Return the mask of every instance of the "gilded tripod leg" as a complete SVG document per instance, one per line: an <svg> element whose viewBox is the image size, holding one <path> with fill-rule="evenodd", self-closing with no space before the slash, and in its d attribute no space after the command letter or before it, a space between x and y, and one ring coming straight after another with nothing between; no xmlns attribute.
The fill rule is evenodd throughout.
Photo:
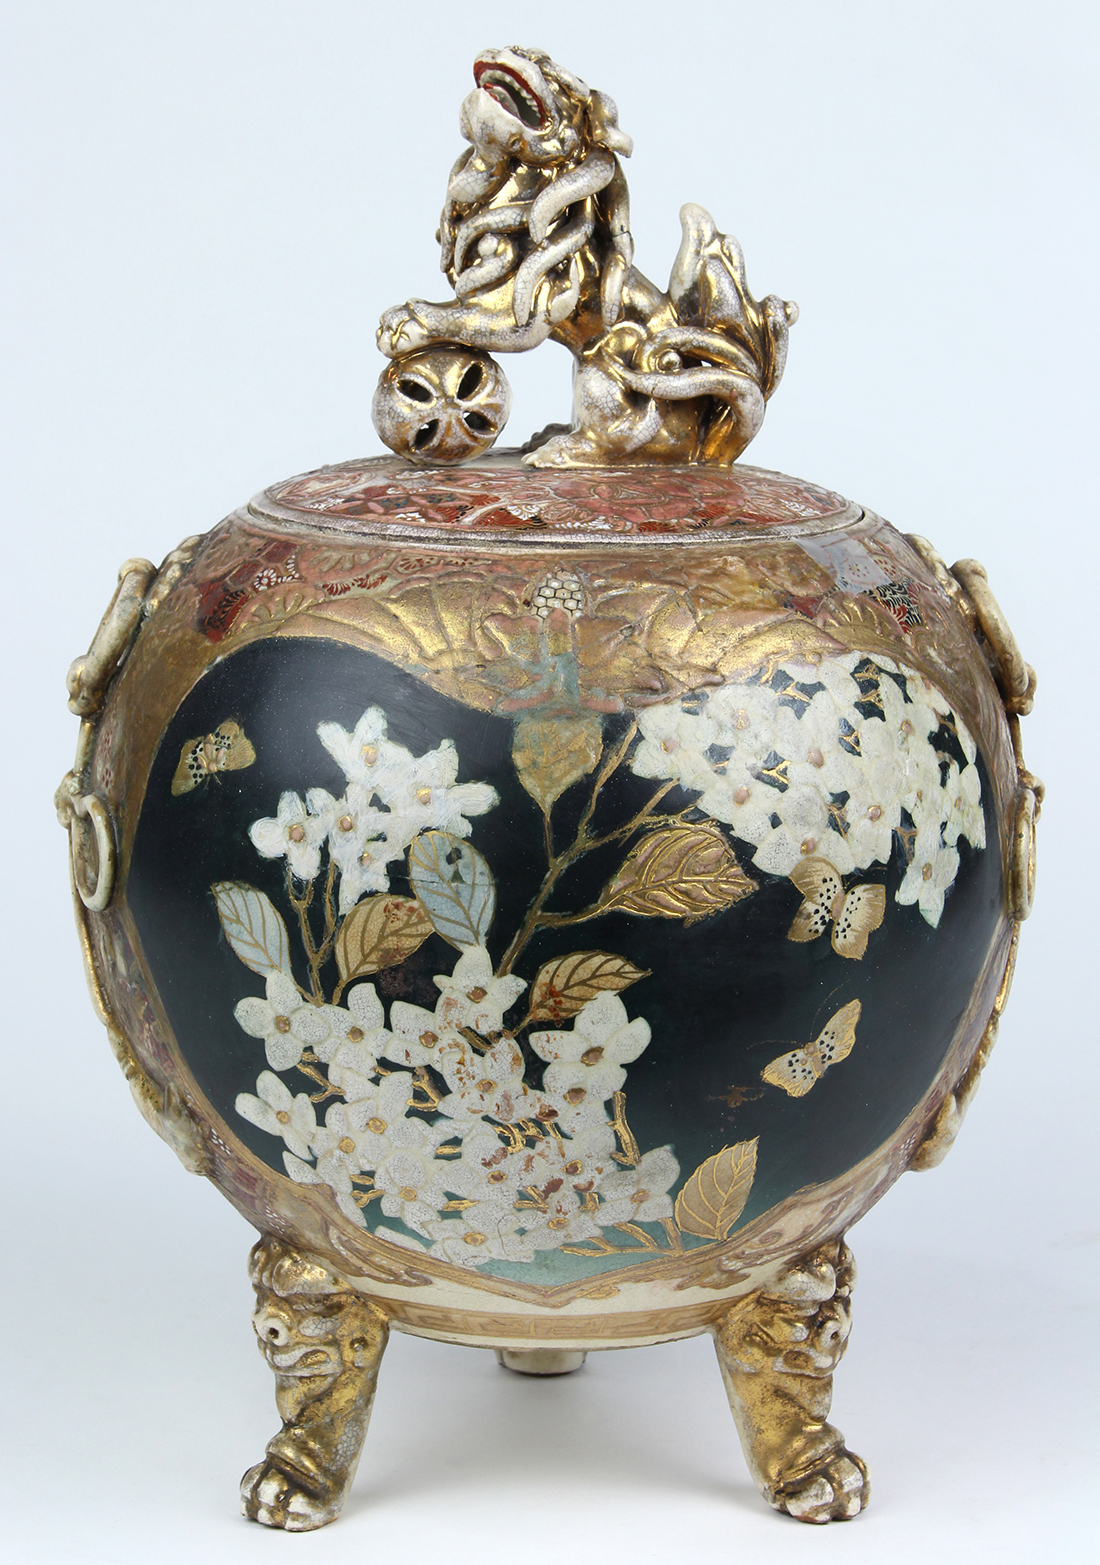
<svg viewBox="0 0 1100 1565"><path fill-rule="evenodd" d="M250 1274L258 1297L253 1322L261 1350L276 1375L276 1402L284 1427L268 1444L264 1460L245 1473L241 1486L242 1514L265 1525L292 1531L313 1530L337 1518L355 1475L373 1404L378 1369L389 1333L385 1314L319 1261L266 1236L250 1252Z"/></svg>
<svg viewBox="0 0 1100 1565"><path fill-rule="evenodd" d="M851 1291L855 1275L854 1260L843 1240L836 1240L801 1258L773 1285L738 1302L715 1330L717 1352L737 1428L753 1479L771 1505L802 1521L818 1523L851 1518L868 1504L870 1493L866 1464L846 1449L842 1433L826 1421L832 1399L832 1374L846 1347L851 1321Z"/></svg>

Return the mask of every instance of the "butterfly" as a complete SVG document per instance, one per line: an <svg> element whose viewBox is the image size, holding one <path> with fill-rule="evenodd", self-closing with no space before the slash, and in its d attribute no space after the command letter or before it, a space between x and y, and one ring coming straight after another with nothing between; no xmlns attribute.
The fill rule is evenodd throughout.
<svg viewBox="0 0 1100 1565"><path fill-rule="evenodd" d="M237 722L227 719L212 733L186 741L182 748L179 762L171 784L172 796L187 793L218 773L246 768L256 760L255 750Z"/></svg>
<svg viewBox="0 0 1100 1565"><path fill-rule="evenodd" d="M861 884L844 891L842 878L830 862L824 858L812 857L799 864L789 877L805 898L788 932L788 940L804 943L819 937L833 922L831 945L839 955L860 960L866 951L869 935L882 924L885 910L885 887L873 884Z"/></svg>
<svg viewBox="0 0 1100 1565"><path fill-rule="evenodd" d="M855 1031L861 1012L861 1002L857 999L850 1002L835 1013L815 1040L771 1061L762 1072L762 1079L768 1084L780 1087L792 1097L800 1097L808 1093L829 1066L846 1058L852 1050L855 1040Z"/></svg>

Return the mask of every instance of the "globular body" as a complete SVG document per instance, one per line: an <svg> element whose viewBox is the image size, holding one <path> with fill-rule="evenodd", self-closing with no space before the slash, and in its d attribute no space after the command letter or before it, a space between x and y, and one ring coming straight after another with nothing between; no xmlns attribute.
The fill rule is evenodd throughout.
<svg viewBox="0 0 1100 1565"><path fill-rule="evenodd" d="M832 1373L848 1335L852 1268L841 1236L907 1167L932 1166L951 1143L995 1036L1030 895L1037 785L1019 758L1018 720L1032 683L975 567L949 572L928 547L820 488L759 471L536 473L513 457L442 474L383 458L279 484L165 565L130 562L95 645L70 675L82 749L58 800L71 836L80 921L95 999L143 1112L193 1170L209 1176L256 1228L257 1335L276 1375L284 1429L243 1484L245 1513L269 1525L306 1530L334 1518L351 1481L389 1328L498 1350L511 1367L560 1372L591 1351L712 1332L752 1471L769 1502L808 1522L848 1518L867 1501L866 1469L827 1420Z"/></svg>

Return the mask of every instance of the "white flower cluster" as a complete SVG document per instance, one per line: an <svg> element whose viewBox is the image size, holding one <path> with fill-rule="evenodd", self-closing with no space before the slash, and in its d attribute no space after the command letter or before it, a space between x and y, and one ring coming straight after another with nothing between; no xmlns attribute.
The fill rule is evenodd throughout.
<svg viewBox="0 0 1100 1565"><path fill-rule="evenodd" d="M361 983L350 990L346 1007L311 1003L283 973L267 978L267 999L242 999L234 1013L244 1030L263 1041L271 1069L259 1075L256 1094L239 1094L235 1107L242 1116L285 1142L284 1163L293 1180L330 1185L344 1214L365 1227L361 1199L379 1200L382 1214L420 1235L437 1257L472 1268L494 1259L530 1263L539 1251L593 1239L615 1223L672 1218L670 1191L680 1172L670 1147L651 1150L633 1167L622 1167L613 1156L617 1138L605 1105L627 1080L624 1066L639 1057L651 1039L644 1019L630 1020L619 997L605 992L583 1006L570 1030L532 1033L533 1051L546 1062L541 1089L525 1083L523 1054L503 1026L503 1015L527 986L515 976L495 977L485 947L465 947L452 973L434 979L441 995L433 1011L398 1000L391 1005L389 1028L373 984ZM329 1106L322 1126L307 1094L293 1095L276 1073L297 1065L306 1046L328 1066L328 1078L346 1100ZM430 1065L450 1089L436 1105L429 1105L413 1071ZM409 1235L379 1227L388 1239L415 1246ZM439 1118L430 1123L422 1111L431 1106Z"/></svg>
<svg viewBox="0 0 1100 1565"><path fill-rule="evenodd" d="M918 674L883 658L875 659L875 690L863 692L852 673L865 659L854 653L813 663L788 662L781 666L791 697L767 684L734 684L645 709L638 720L642 737L630 763L639 776L674 781L698 793L697 806L756 848L752 862L763 871L786 877L805 856L825 857L841 875L888 860L905 810L915 827L909 865L896 899L901 904L917 903L928 924L937 925L960 862L956 845L962 835L977 849L986 846L975 742L942 696ZM966 764L961 768L937 751L934 740L944 721L954 727ZM873 695L872 715L858 710Z"/></svg>
<svg viewBox="0 0 1100 1565"><path fill-rule="evenodd" d="M472 830L467 815L481 815L499 802L495 789L484 783L455 784L459 760L452 740L444 740L439 747L416 759L409 750L387 739L387 718L379 707L368 708L350 733L334 722L320 723L318 738L344 771L347 785L340 799L319 788L309 789L304 800L293 791L282 794L275 817L254 821L249 834L258 851L267 858L285 857L297 880L309 882L318 876L324 844L340 874L339 911L346 914L365 893L389 890L388 863L401 858L419 833L436 829L467 838Z"/></svg>

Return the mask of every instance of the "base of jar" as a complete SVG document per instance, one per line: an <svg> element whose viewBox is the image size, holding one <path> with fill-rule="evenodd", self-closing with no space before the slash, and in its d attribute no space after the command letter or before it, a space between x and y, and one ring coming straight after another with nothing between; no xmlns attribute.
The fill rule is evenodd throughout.
<svg viewBox="0 0 1100 1565"><path fill-rule="evenodd" d="M498 1363L503 1367L516 1373L533 1376L556 1376L570 1374L581 1368L587 1356L586 1351L568 1351L557 1349L527 1349L521 1350L497 1348L495 1352Z"/></svg>

